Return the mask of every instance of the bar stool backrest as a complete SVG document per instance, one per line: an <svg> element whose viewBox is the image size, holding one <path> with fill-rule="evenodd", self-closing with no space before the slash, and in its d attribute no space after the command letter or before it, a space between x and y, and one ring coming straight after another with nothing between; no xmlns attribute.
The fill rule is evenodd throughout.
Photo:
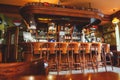
<svg viewBox="0 0 120 80"><path fill-rule="evenodd" d="M81 42L80 45L80 50L85 51L85 53L88 53L86 54L90 53L90 49L91 43Z"/></svg>
<svg viewBox="0 0 120 80"><path fill-rule="evenodd" d="M50 54L54 54L56 50L56 43L54 42L50 42L49 44L48 42L48 46L50 53Z"/></svg>
<svg viewBox="0 0 120 80"><path fill-rule="evenodd" d="M33 47L33 50L34 54L40 54L41 47L42 43L38 42L34 42L32 43Z"/></svg>
<svg viewBox="0 0 120 80"><path fill-rule="evenodd" d="M97 51L98 54L100 54L102 50L102 43L91 43L91 51Z"/></svg>
<svg viewBox="0 0 120 80"><path fill-rule="evenodd" d="M103 42L102 47L103 51L106 53L110 53L110 44L104 43Z"/></svg>
<svg viewBox="0 0 120 80"><path fill-rule="evenodd" d="M106 53L110 53L110 44L107 44L106 47Z"/></svg>
<svg viewBox="0 0 120 80"><path fill-rule="evenodd" d="M68 43L64 42L59 42L58 41L57 46L59 49L59 51L62 51L62 54L66 54L67 52Z"/></svg>
<svg viewBox="0 0 120 80"><path fill-rule="evenodd" d="M69 50L74 51L75 54L78 54L79 53L79 49L80 43L76 42L70 42L68 45L68 50L71 51Z"/></svg>
<svg viewBox="0 0 120 80"><path fill-rule="evenodd" d="M42 51L46 51L49 50L48 46L48 42L44 42L43 44L42 42L41 49Z"/></svg>

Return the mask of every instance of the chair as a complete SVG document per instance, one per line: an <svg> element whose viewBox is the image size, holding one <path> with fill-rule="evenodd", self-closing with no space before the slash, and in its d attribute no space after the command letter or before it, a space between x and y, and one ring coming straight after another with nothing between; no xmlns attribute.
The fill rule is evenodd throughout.
<svg viewBox="0 0 120 80"><path fill-rule="evenodd" d="M102 51L101 53L102 49L102 43L101 43L93 42L95 43L91 43L91 52L94 66L93 66L97 71L98 72L99 65L100 67L102 63L102 66L104 66L106 71L106 66L106 65L103 59L102 61L101 58L102 53L101 55Z"/></svg>
<svg viewBox="0 0 120 80"><path fill-rule="evenodd" d="M68 43L64 42L58 42L56 46L56 48L58 48L59 53L58 57L59 55L58 59L59 57L59 61L58 65L59 71L62 70L70 70L70 66L69 57L68 50L67 52Z"/></svg>
<svg viewBox="0 0 120 80"><path fill-rule="evenodd" d="M102 58L104 61L105 65L109 64L109 66L110 64L113 71L113 67L112 64L113 66L112 59L112 53L111 55L112 52L110 50L110 44L103 43L102 46ZM106 71L107 71L107 70L106 69Z"/></svg>
<svg viewBox="0 0 120 80"><path fill-rule="evenodd" d="M79 70L79 69L83 70L84 69L80 66L82 65L81 62L80 49L79 51L80 47L79 49L80 45L80 43L76 42L70 42L68 45L68 49L67 49L69 53L70 55L71 53L71 65L70 66L72 70L75 69L75 70Z"/></svg>
<svg viewBox="0 0 120 80"><path fill-rule="evenodd" d="M48 62L49 67L48 65L49 69L50 70L59 72L58 71L58 56L56 50L56 42L50 42L49 41L48 46L47 48L49 49L47 49L49 53L48 54L48 61L47 59Z"/></svg>
<svg viewBox="0 0 120 80"><path fill-rule="evenodd" d="M118 51L117 54L117 66L120 66L120 51Z"/></svg>
<svg viewBox="0 0 120 80"><path fill-rule="evenodd" d="M91 68L95 71L94 65L93 58L91 51L91 43L81 42L83 43L79 43L81 44L80 49L81 53L80 53L82 57L83 68L86 69L90 69Z"/></svg>
<svg viewBox="0 0 120 80"><path fill-rule="evenodd" d="M43 42L41 46L41 50L42 58L47 61L48 61L49 54L49 50L48 46L49 48L48 43L50 42Z"/></svg>
<svg viewBox="0 0 120 80"><path fill-rule="evenodd" d="M32 42L33 48L33 55L36 59L36 56L38 58L42 58L41 49L41 47L42 43L40 42Z"/></svg>
<svg viewBox="0 0 120 80"><path fill-rule="evenodd" d="M58 71L56 72L60 71L58 69L58 61L56 49L56 43L54 42L46 42L42 43L41 47L41 51L42 57L44 60L44 61L48 63L48 67L49 71Z"/></svg>

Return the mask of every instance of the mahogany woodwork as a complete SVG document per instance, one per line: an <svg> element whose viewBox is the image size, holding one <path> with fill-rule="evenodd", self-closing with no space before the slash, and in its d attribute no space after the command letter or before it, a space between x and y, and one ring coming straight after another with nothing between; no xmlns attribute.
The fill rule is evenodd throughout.
<svg viewBox="0 0 120 80"><path fill-rule="evenodd" d="M13 26L15 27L11 27L7 28L6 37L5 35L6 45L6 49L5 52L6 50L5 55L4 57L6 58L4 58L6 63L7 62L16 62L17 61L18 53L18 41L19 31L19 27Z"/></svg>
<svg viewBox="0 0 120 80"><path fill-rule="evenodd" d="M4 14L5 15L10 17L14 17L21 18L21 15L19 14L19 10L21 6L10 5L0 4L0 13Z"/></svg>
<svg viewBox="0 0 120 80"><path fill-rule="evenodd" d="M25 62L21 62L9 63L0 63L0 80L1 80L1 77L5 77L3 78L9 77L18 76L33 75L42 75L40 74L45 75L47 74L46 68L45 70L44 65L44 60L43 59L39 59L37 60Z"/></svg>
<svg viewBox="0 0 120 80"><path fill-rule="evenodd" d="M10 17L18 17L21 18L21 16L20 13L25 15L24 16L28 16L26 14L23 13L23 11L19 11L22 6L16 6L16 5L5 5L5 4L0 4L0 13L4 14ZM111 21L112 17L115 17L115 16L113 16L113 15L116 15L116 14L119 15L119 14L117 14L117 13L119 13L119 11L116 13L113 14L113 15L106 15L104 14L104 17L101 18L102 21L101 23L104 23L108 21ZM88 15L87 14L89 13L89 11L87 11L88 12L86 15L83 15L87 17ZM61 7L60 9L65 9ZM49 7L45 7L49 9ZM31 15L31 11L27 11L30 12ZM71 9L69 9L72 12ZM96 13L95 15L98 14ZM19 12L21 12L19 13ZM43 8L42 9L43 9ZM46 11L46 10L45 10ZM78 10L79 11L79 10ZM26 11L25 11L26 12ZM85 11L86 12L86 11ZM51 13L52 14L52 13ZM78 14L79 15L79 14ZM86 16L87 15L87 16ZM83 20L83 19L82 20Z"/></svg>
<svg viewBox="0 0 120 80"><path fill-rule="evenodd" d="M45 6L35 3L37 4L23 6L20 10L20 13L22 16L28 23L29 25L30 19L31 17L35 17L36 19L42 16L43 19L43 17L46 18L52 18L54 20L55 17L55 21L57 17L58 18L60 19L56 21L61 21L63 20L63 23L67 18L67 21L76 22L77 20L80 21L78 22L83 21L82 23L88 22L89 23L90 23L90 19L93 18L94 18L101 21L101 17L100 12L96 11L88 10L77 9L65 7L48 6L47 6Z"/></svg>
<svg viewBox="0 0 120 80"><path fill-rule="evenodd" d="M23 9L22 7L20 11L22 15L23 14L43 14L52 15L56 15L60 16L58 15L62 16L66 16L77 17L82 18L80 17L90 18L94 18L101 19L101 18L98 14L97 12L82 10L73 9L65 8L54 7L50 7L35 5L31 5L29 6L24 6Z"/></svg>

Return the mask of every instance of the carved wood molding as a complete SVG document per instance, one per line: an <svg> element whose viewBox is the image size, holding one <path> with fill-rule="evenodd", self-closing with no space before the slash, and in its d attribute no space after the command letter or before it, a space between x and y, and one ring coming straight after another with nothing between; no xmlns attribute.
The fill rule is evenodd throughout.
<svg viewBox="0 0 120 80"><path fill-rule="evenodd" d="M31 6L26 6L22 8L21 7L20 13L24 15L25 16L27 14L42 14L53 15L64 16L77 17L82 18L80 17L90 18L94 18L101 19L101 15L100 17L99 13L91 11L79 10L75 9L61 8L55 7L51 7L47 6L49 7L44 6L40 6L35 5Z"/></svg>
<svg viewBox="0 0 120 80"><path fill-rule="evenodd" d="M0 4L0 13L1 13L7 16L12 17L21 17L19 13L19 10L21 6L9 5Z"/></svg>
<svg viewBox="0 0 120 80"><path fill-rule="evenodd" d="M20 10L20 13L25 20L27 20L27 22L28 22L31 15L35 15L33 16L38 15L46 15L60 17L60 16L63 17L67 17L72 18L70 17L78 19L79 21L83 20L84 22L85 19L90 21L91 18L94 18L100 20L102 19L101 14L100 16L101 13L97 11L92 11L91 9L87 10L89 9L85 10L79 9L68 7L63 6L59 6L53 5L55 6L51 5L53 6L49 5L46 5L48 6L39 4L33 3L35 4L30 5L32 4L28 5L23 6Z"/></svg>
<svg viewBox="0 0 120 80"><path fill-rule="evenodd" d="M61 8L51 7L37 6L26 6L22 8L21 7L21 12L20 10L21 14L42 14L53 15L64 16L77 17L82 18L80 17L90 18L94 18L101 19L101 16L100 18L99 13L90 11L81 10L73 9Z"/></svg>

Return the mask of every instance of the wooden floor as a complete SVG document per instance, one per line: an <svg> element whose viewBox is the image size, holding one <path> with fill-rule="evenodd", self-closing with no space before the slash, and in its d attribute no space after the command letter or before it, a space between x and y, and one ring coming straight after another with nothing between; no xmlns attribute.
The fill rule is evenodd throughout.
<svg viewBox="0 0 120 80"><path fill-rule="evenodd" d="M73 74L59 75L41 75L27 76L16 77L10 78L1 78L0 80L120 80L120 74L119 73L111 72L99 72L97 73L93 73L79 74Z"/></svg>

